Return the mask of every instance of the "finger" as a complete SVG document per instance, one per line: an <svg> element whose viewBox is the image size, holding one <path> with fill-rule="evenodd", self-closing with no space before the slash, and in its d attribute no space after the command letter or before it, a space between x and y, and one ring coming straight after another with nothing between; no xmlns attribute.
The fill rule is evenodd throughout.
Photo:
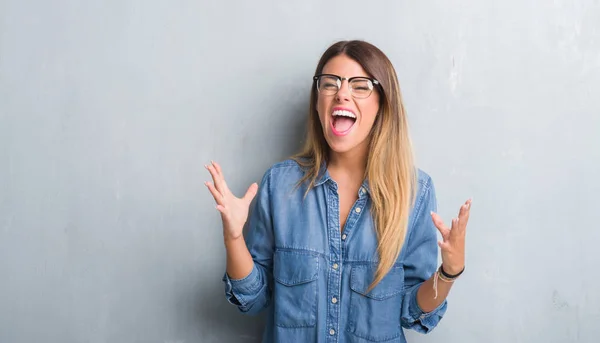
<svg viewBox="0 0 600 343"><path fill-rule="evenodd" d="M257 193L258 188L258 184L257 183L253 183L249 188L243 198L243 199L249 203L253 200Z"/></svg>
<svg viewBox="0 0 600 343"><path fill-rule="evenodd" d="M209 190L212 195L214 199L218 204L222 204L223 198L222 194L217 190L213 184L209 182L205 182L205 184Z"/></svg>
<svg viewBox="0 0 600 343"><path fill-rule="evenodd" d="M438 245L440 248L440 249L444 251L449 249L450 248L450 244L448 242L442 241L438 241Z"/></svg>
<svg viewBox="0 0 600 343"><path fill-rule="evenodd" d="M216 208L222 215L226 216L226 208L224 206L220 205L216 205Z"/></svg>
<svg viewBox="0 0 600 343"><path fill-rule="evenodd" d="M459 237L461 234L462 233L459 228L460 222L459 218L453 218L449 235L451 240L452 239Z"/></svg>
<svg viewBox="0 0 600 343"><path fill-rule="evenodd" d="M448 240L447 239L450 233L450 229L445 225L440 217L437 213L433 212L431 212L432 221L438 230L441 234L444 240Z"/></svg>
<svg viewBox="0 0 600 343"><path fill-rule="evenodd" d="M432 219L434 224L441 234L445 241L447 239L450 232L450 229L446 226L441 218L437 213L433 212L431 212Z"/></svg>
<svg viewBox="0 0 600 343"><path fill-rule="evenodd" d="M215 183L218 177L217 171L216 170L212 164L213 163L205 165L203 166L208 170L211 175L211 177Z"/></svg>
<svg viewBox="0 0 600 343"><path fill-rule="evenodd" d="M226 183L225 178L220 165L216 162L212 161L211 162L215 168L222 182L223 192L224 195L230 192Z"/></svg>
<svg viewBox="0 0 600 343"><path fill-rule="evenodd" d="M212 163L210 164L205 166L206 168L210 173L216 188L222 195L226 194L228 190L226 184L224 180L219 174L215 167Z"/></svg>
<svg viewBox="0 0 600 343"><path fill-rule="evenodd" d="M211 163L215 168L218 173L219 176L223 177L223 175L221 167L217 162L211 161Z"/></svg>
<svg viewBox="0 0 600 343"><path fill-rule="evenodd" d="M471 203L471 199L469 199L461 208L459 212L459 221L458 230L464 232L466 229L470 214Z"/></svg>

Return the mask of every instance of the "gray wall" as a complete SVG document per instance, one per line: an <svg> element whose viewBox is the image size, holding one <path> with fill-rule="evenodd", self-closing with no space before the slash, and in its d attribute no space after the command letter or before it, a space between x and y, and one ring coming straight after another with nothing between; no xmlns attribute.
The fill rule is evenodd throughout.
<svg viewBox="0 0 600 343"><path fill-rule="evenodd" d="M241 194L251 182L259 180L266 168L297 150L302 140L311 77L318 58L328 45L343 38L364 38L383 48L395 65L403 88L419 165L433 176L438 190L440 212L448 221L467 197L475 198L468 238L467 272L452 292L447 316L431 335L409 334L410 342L597 342L600 332L598 196L600 189L600 1L388 1L369 4L363 1L228 2L188 1L34 1L0 0L0 342L145 342L168 343L215 342L258 342L264 319L244 317L225 302L221 280L225 262L219 216L202 182L209 178L202 166L211 159L221 162L232 189Z"/></svg>

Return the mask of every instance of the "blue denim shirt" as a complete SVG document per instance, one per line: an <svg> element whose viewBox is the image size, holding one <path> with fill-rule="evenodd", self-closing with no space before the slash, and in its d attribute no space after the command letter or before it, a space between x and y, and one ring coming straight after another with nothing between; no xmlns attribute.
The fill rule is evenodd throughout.
<svg viewBox="0 0 600 343"><path fill-rule="evenodd" d="M437 267L437 232L429 212L437 210L435 192L430 176L418 169L418 189L416 201L411 212L404 246L394 267L374 289L366 293L374 275L378 260L376 235L370 209L371 204L368 182L364 182L343 229L340 229L338 186L326 170L318 178L315 186L304 199L306 185L295 187L304 174L295 160L286 160L272 166L265 174L260 184L255 206L250 216L246 243L255 263L252 271L246 278L235 280L224 275L225 290L228 301L247 314L255 314L264 309L268 310L263 342L406 342L402 327L426 333L436 326L446 311L446 300L432 312L424 313L418 305L416 297L418 287L434 273Z"/></svg>

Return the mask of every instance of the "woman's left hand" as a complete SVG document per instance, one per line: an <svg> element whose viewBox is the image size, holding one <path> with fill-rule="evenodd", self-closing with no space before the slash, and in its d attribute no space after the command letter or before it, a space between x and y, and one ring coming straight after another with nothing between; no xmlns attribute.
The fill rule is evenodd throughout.
<svg viewBox="0 0 600 343"><path fill-rule="evenodd" d="M433 222L442 235L443 241L439 241L438 244L441 249L443 270L447 273L454 275L459 273L464 269L465 263L465 243L466 229L469 217L471 206L471 199L469 199L460 207L458 218L454 218L452 221L451 228L448 228L437 213L432 212L431 214Z"/></svg>

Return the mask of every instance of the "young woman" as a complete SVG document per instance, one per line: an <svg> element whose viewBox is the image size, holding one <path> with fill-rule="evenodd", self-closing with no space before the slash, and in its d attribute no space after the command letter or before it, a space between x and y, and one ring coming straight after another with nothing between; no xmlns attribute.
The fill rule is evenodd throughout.
<svg viewBox="0 0 600 343"><path fill-rule="evenodd" d="M206 183L222 216L227 262L224 280L227 299L245 313L254 314L264 309L268 310L263 342L405 342L403 327L427 334L437 325L447 309L446 298L454 282L465 268L465 233L471 205L470 200L461 206L458 216L448 228L436 213L436 194L431 178L414 165L406 117L396 73L390 61L378 48L364 41L341 41L327 49L318 63L311 92L306 145L301 153L288 160L275 164L265 173L260 185L252 184L243 198L236 198L228 189L220 166L213 162L207 166L214 183ZM247 238L242 235L251 202L258 192L257 201L250 217ZM437 267L438 245L441 249L442 264ZM443 239L437 243L436 226Z"/></svg>

